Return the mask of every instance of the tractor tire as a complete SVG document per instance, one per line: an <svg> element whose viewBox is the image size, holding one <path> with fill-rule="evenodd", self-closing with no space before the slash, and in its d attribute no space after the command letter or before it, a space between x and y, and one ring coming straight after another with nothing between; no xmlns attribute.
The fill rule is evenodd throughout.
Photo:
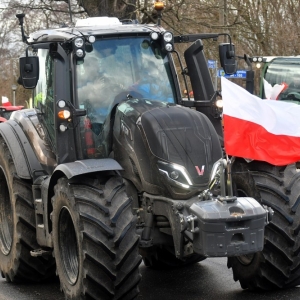
<svg viewBox="0 0 300 300"><path fill-rule="evenodd" d="M2 277L9 282L38 282L55 276L55 262L51 255L47 257L32 257L29 252L39 248L36 239L36 230L35 211L32 191L31 188L32 182L20 179L17 175L14 163L4 139L0 137L0 268Z"/></svg>
<svg viewBox="0 0 300 300"><path fill-rule="evenodd" d="M228 268L232 268L234 281L239 281L242 289L261 290L270 290L282 288L289 288L300 284L300 259L299 255L300 247L299 233L300 227L300 212L298 209L300 202L300 172L298 172L295 164L281 167L277 167L264 162L259 162L255 161L248 164L244 162L238 161L233 164L232 176L234 191L237 196L246 196L253 197L263 205L270 207L274 210L274 215L271 221L265 228L264 247L263 251L250 255L228 258Z"/></svg>
<svg viewBox="0 0 300 300"><path fill-rule="evenodd" d="M53 224L53 236L54 254L61 287L67 299L135 299L139 292L138 285L141 278L139 271L139 266L141 259L138 253L139 239L136 233L136 216L133 216L131 208L131 198L128 198L121 176L104 174L98 175L81 177L70 180L63 178L59 179L54 189L55 194L52 199L53 210L51 217ZM105 178L104 182L100 178Z"/></svg>
<svg viewBox="0 0 300 300"><path fill-rule="evenodd" d="M167 248L163 246L161 247L157 247L151 254L144 257L143 258L144 265L150 268L158 270L167 269L178 268L186 266L197 263L205 259L206 257L195 253L191 255L184 260L177 259L174 252L174 247L171 247L170 252Z"/></svg>

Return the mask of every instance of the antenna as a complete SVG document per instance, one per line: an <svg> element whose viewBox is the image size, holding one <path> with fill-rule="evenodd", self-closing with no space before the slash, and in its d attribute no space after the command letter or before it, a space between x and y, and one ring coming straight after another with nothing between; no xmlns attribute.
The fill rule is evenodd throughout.
<svg viewBox="0 0 300 300"><path fill-rule="evenodd" d="M73 23L72 18L71 4L71 0L69 0L68 3L69 7L69 11L71 24Z"/></svg>
<svg viewBox="0 0 300 300"><path fill-rule="evenodd" d="M29 37L25 36L24 31L23 23L25 15L24 13L20 14L17 14L16 16L19 20L19 24L21 27L22 41L27 44L29 44L27 40L28 38Z"/></svg>

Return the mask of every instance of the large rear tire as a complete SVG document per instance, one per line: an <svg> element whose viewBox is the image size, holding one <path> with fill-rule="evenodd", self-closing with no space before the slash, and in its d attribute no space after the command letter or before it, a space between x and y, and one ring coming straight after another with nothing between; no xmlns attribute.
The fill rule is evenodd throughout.
<svg viewBox="0 0 300 300"><path fill-rule="evenodd" d="M136 219L131 210L131 199L127 196L121 176L110 176L106 175L86 177L70 181L61 177L55 187L55 194L52 199L53 209L52 213L54 253L57 266L57 271L64 294L67 299L133 299L137 297L139 291L138 286L140 279L139 266L141 259L138 253L139 238L136 234ZM100 178L105 178L104 182Z"/></svg>
<svg viewBox="0 0 300 300"><path fill-rule="evenodd" d="M55 275L55 264L54 260L50 255L48 258L40 257L32 257L29 252L39 248L36 239L36 231L35 212L32 192L31 189L32 182L20 179L17 175L14 163L4 139L0 137L0 263L1 275L9 282L39 282Z"/></svg>
<svg viewBox="0 0 300 300"><path fill-rule="evenodd" d="M253 197L261 203L270 207L274 210L274 215L271 222L265 227L265 241L263 251L252 255L228 258L228 268L232 267L234 280L239 281L243 289L248 288L254 290L270 290L278 288L286 288L293 287L300 284L300 261L299 257L300 243L299 235L300 225L300 213L298 207L300 203L300 172L297 172L295 164L281 167L277 167L263 162L253 162L249 164L240 161L236 161L233 166L233 176L234 190L238 196L248 196Z"/></svg>

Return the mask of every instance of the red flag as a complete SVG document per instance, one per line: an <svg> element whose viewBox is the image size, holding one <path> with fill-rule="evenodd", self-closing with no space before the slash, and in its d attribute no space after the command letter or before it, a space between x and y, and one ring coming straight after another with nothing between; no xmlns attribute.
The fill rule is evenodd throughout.
<svg viewBox="0 0 300 300"><path fill-rule="evenodd" d="M251 94L241 87L222 77L221 79L222 87L224 130L224 138L225 150L228 155L269 162L274 165L286 165L300 160L300 106L293 103L281 101L263 100Z"/></svg>

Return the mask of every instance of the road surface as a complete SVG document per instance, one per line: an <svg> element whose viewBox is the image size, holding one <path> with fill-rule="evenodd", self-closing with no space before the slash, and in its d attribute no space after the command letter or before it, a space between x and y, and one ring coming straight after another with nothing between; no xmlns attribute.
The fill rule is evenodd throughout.
<svg viewBox="0 0 300 300"><path fill-rule="evenodd" d="M226 262L226 258L211 258L191 266L175 270L170 270L158 271L147 268L142 264L140 268L143 277L140 286L140 294L138 300L296 300L300 299L300 289L296 287L292 289L286 290L275 291L264 293L255 293L241 289L239 283L233 281L231 270L227 269ZM0 300L64 300L64 296L59 290L59 282L39 284L25 285L7 283L4 279L0 279Z"/></svg>

